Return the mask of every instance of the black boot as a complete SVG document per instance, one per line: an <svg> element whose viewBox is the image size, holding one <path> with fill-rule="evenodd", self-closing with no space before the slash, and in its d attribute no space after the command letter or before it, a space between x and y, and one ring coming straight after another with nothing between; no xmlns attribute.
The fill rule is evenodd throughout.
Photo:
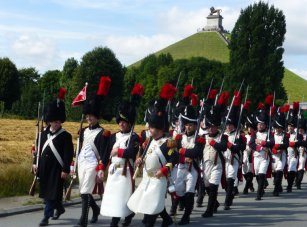
<svg viewBox="0 0 307 227"><path fill-rule="evenodd" d="M98 217L100 213L100 209L98 205L96 203L92 195L89 195L89 204L92 209L93 213L92 217L90 221L90 223L96 223L98 219Z"/></svg>
<svg viewBox="0 0 307 227"><path fill-rule="evenodd" d="M243 190L243 194L248 194L249 184L248 178L248 174L245 174L243 175L245 180L246 181L245 186Z"/></svg>
<svg viewBox="0 0 307 227"><path fill-rule="evenodd" d="M264 184L264 189L266 189L269 185L268 181L265 177Z"/></svg>
<svg viewBox="0 0 307 227"><path fill-rule="evenodd" d="M283 172L281 171L277 171L275 174L274 183L274 187L273 196L279 196L279 188L282 182L282 180Z"/></svg>
<svg viewBox="0 0 307 227"><path fill-rule="evenodd" d="M47 226L49 223L49 221L47 217L44 217L39 224L39 226Z"/></svg>
<svg viewBox="0 0 307 227"><path fill-rule="evenodd" d="M183 215L181 219L178 223L178 225L184 225L189 224L190 220L190 215L193 209L194 203L194 193L189 192L187 193L186 193L184 197L185 201L185 210Z"/></svg>
<svg viewBox="0 0 307 227"><path fill-rule="evenodd" d="M168 215L173 216L177 213L177 209L179 202L179 200L182 199L181 197L175 198L172 197L171 201L172 201L171 209L170 210L170 214Z"/></svg>
<svg viewBox="0 0 307 227"><path fill-rule="evenodd" d="M255 200L261 200L262 195L263 197L264 192L265 178L265 174L260 174L256 177L258 177L258 185L257 196Z"/></svg>
<svg viewBox="0 0 307 227"><path fill-rule="evenodd" d="M120 220L120 217L112 217L110 225L110 227L118 227L118 224Z"/></svg>
<svg viewBox="0 0 307 227"><path fill-rule="evenodd" d="M184 201L185 203L184 197L181 197L183 198L179 200L179 211L183 211L185 207Z"/></svg>
<svg viewBox="0 0 307 227"><path fill-rule="evenodd" d="M231 205L232 205L233 195L234 182L235 180L231 178L227 178L226 181L227 184L226 189L226 194L224 206L224 210L229 210Z"/></svg>
<svg viewBox="0 0 307 227"><path fill-rule="evenodd" d="M168 227L168 226L173 224L173 221L169 214L167 212L165 208L164 208L162 212L159 214L163 221L162 220L162 225L160 226L164 227Z"/></svg>
<svg viewBox="0 0 307 227"><path fill-rule="evenodd" d="M214 208L213 212L216 213L217 213L218 208L220 205L220 204L216 199L215 205L214 203Z"/></svg>
<svg viewBox="0 0 307 227"><path fill-rule="evenodd" d="M206 193L205 192L205 186L203 180L204 179L201 179L201 183L199 183L197 198L196 203L196 207L202 207L203 201L204 198Z"/></svg>
<svg viewBox="0 0 307 227"><path fill-rule="evenodd" d="M90 200L89 194L81 194L82 203L82 207L81 216L79 221L78 226L83 227L87 227L88 221L89 204L89 200Z"/></svg>
<svg viewBox="0 0 307 227"><path fill-rule="evenodd" d="M304 174L304 170L299 170L298 172L297 170L296 181L296 186L298 190L301 190L301 183L303 179Z"/></svg>
<svg viewBox="0 0 307 227"><path fill-rule="evenodd" d="M219 205L218 200L217 202L218 185L210 184L210 193L208 194L209 198L208 199L207 209L206 209L205 213L201 214L203 215L201 216L205 218L212 217L216 206L216 210L217 208ZM216 205L218 204L218 206Z"/></svg>
<svg viewBox="0 0 307 227"><path fill-rule="evenodd" d="M132 219L135 215L135 213L132 213L126 217L125 218L122 224L122 226L129 226L131 223Z"/></svg>
<svg viewBox="0 0 307 227"><path fill-rule="evenodd" d="M290 193L292 192L292 188L294 180L296 173L297 172L291 171L288 173L288 176L287 181L288 181L287 192Z"/></svg>

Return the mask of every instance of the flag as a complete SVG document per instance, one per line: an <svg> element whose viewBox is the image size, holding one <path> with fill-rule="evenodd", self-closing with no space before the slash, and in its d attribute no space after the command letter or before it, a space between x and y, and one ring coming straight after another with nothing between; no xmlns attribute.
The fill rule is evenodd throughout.
<svg viewBox="0 0 307 227"><path fill-rule="evenodd" d="M87 86L87 82L86 84L83 88L74 99L72 103L72 106L78 106L82 104L82 101L83 103L86 99L86 94Z"/></svg>

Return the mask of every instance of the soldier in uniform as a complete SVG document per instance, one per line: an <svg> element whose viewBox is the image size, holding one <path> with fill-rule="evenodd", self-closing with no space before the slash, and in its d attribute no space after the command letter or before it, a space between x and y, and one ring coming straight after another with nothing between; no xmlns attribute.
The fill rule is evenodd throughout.
<svg viewBox="0 0 307 227"><path fill-rule="evenodd" d="M272 170L274 178L274 187L273 196L279 196L279 192L281 191L283 174L283 171L285 167L286 161L286 151L288 147L289 143L289 134L288 134L284 131L285 129L285 116L283 111L283 107L281 107L274 117L273 125L274 129L274 138L275 144L272 150Z"/></svg>
<svg viewBox="0 0 307 227"><path fill-rule="evenodd" d="M274 145L274 137L268 128L268 115L266 110L263 104L258 106L258 109L255 114L255 120L257 124L257 131L251 135L250 144L251 149L254 150L253 157L254 155L254 169L258 185L257 194L255 200L260 200L264 194L264 189L267 171L270 163L270 150Z"/></svg>
<svg viewBox="0 0 307 227"><path fill-rule="evenodd" d="M287 183L288 181L287 192L290 193L292 192L293 181L294 182L297 170L298 160L298 149L302 144L302 135L298 134L299 133L294 130L297 126L298 116L299 106L299 102L293 102L293 107L294 108L290 109L288 123L288 133L290 134L289 141L289 146L287 150L287 160L288 166Z"/></svg>
<svg viewBox="0 0 307 227"><path fill-rule="evenodd" d="M197 117L196 112L193 106L189 105L186 107L181 115L182 124L185 126L185 133L181 135L182 134L177 134L176 139L180 155L179 162L175 167L172 172L172 180L174 181L176 193L179 198L172 200L172 204L171 213L174 215L176 211L179 200L180 199L184 200L184 207L185 205L184 213L181 219L178 224L183 225L188 224L190 220L190 215L193 209L194 201L195 189L198 178L199 167L197 161L201 157L205 142L205 138L197 136L195 139L195 135L197 127Z"/></svg>
<svg viewBox="0 0 307 227"><path fill-rule="evenodd" d="M136 213L142 213L145 215L144 220L145 226L150 227L154 226L156 219L159 214L163 219L162 226L167 226L173 223L172 219L167 213L165 209L165 197L167 190L167 186L168 176L172 170L174 165L178 162L178 154L175 143L172 139L168 139L164 136L164 132L168 130L168 125L167 114L165 110L167 101L173 97L174 93L170 97L164 93L169 94L168 89L174 89L167 84L162 87L160 94L160 98L154 103L148 123L149 123L149 129L151 134L151 138L143 160L140 158L136 161L137 165L143 162L143 177L138 187L129 199L128 204L129 209ZM167 90L167 92L163 91Z"/></svg>
<svg viewBox="0 0 307 227"><path fill-rule="evenodd" d="M301 183L303 179L305 166L306 166L306 160L307 156L306 151L307 144L306 140L306 121L302 115L300 119L299 118L298 128L298 132L302 137L302 143L298 151L299 151L298 156L299 161L297 170L296 181L296 185L297 189L301 190Z"/></svg>
<svg viewBox="0 0 307 227"><path fill-rule="evenodd" d="M38 226L47 226L49 223L49 218L54 217L53 219L58 219L60 215L64 213L65 210L62 204L63 192L63 184L70 171L70 164L73 158L73 149L72 136L62 127L62 123L66 121L65 107L65 103L60 99L65 97L61 97L49 104L46 109L45 120L50 124L49 128L42 132L41 137L41 145L40 149L41 153L38 166L35 165L36 157L34 160L33 171L36 172L40 182L40 186L39 197L44 199L45 203L44 213L44 217ZM55 217L54 214L54 210L56 210Z"/></svg>
<svg viewBox="0 0 307 227"><path fill-rule="evenodd" d="M100 208L96 203L92 195L95 185L96 184L103 184L104 172L109 160L108 148L110 135L110 131L104 129L99 125L99 121L101 109L100 107L103 96L108 93L104 89L110 82L110 80L102 79L96 96L85 103L83 107L83 112L89 125L85 128L81 130L80 137L80 143L82 146L80 151L77 157L79 185L79 188L82 201L82 207L81 216L78 223L78 226L86 227L88 223L88 217L89 207L92 207L93 215L89 223L96 223L100 212Z"/></svg>
<svg viewBox="0 0 307 227"><path fill-rule="evenodd" d="M110 139L110 165L104 194L101 205L101 215L112 217L111 227L117 227L121 218L125 218L122 226L127 226L131 223L134 213L128 208L127 203L134 190L134 182L132 178L134 170L133 168L136 157L139 150L139 138L137 134L131 131L136 119L136 110L134 104L128 101L125 101L120 104L116 118L116 121L119 126L120 131L112 135Z"/></svg>
<svg viewBox="0 0 307 227"><path fill-rule="evenodd" d="M208 132L205 138L206 143L203 152L203 159L204 183L206 191L208 195L208 202L206 211L201 216L205 218L212 217L214 212L216 212L217 207L219 204L217 200L218 188L221 181L224 165L224 159L223 152L225 152L227 148L227 136L220 133L218 128L221 123L221 117L222 113L226 107L229 95L225 91L220 97L217 105L212 107L206 111L205 116L205 121Z"/></svg>
<svg viewBox="0 0 307 227"><path fill-rule="evenodd" d="M237 129L237 127L241 127L238 124L238 119L240 111L240 99L239 94L235 94L235 99L233 103L232 109L230 111L229 116L226 122L226 130L225 134L228 136L227 149L224 153L225 163L226 185L226 194L224 206L224 210L229 210L232 203L234 197L233 193L234 189L234 185L238 175L238 171L240 162L242 156L241 152L245 150L246 146L245 140Z"/></svg>
<svg viewBox="0 0 307 227"><path fill-rule="evenodd" d="M247 116L246 115L246 120L247 134L245 135L246 139L246 144L247 144L246 148L243 153L243 159L242 172L246 182L243 190L243 194L248 194L248 190L254 192L253 181L253 174L254 176L253 169L252 156L254 151L253 151L249 145L250 140L252 135L256 132L257 126L255 123L254 119L254 115L252 113Z"/></svg>

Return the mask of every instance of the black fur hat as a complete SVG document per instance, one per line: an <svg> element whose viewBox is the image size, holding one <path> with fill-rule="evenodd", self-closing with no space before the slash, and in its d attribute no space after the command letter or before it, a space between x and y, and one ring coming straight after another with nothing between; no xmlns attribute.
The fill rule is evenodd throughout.
<svg viewBox="0 0 307 227"><path fill-rule="evenodd" d="M46 114L45 118L46 122L51 122L59 120L63 123L66 119L65 105L63 101L58 99L57 99L48 104L47 108L46 109Z"/></svg>
<svg viewBox="0 0 307 227"><path fill-rule="evenodd" d="M127 101L124 101L119 105L116 117L116 120L117 124L121 121L125 121L133 125L136 119L136 111L135 106L132 105L131 102Z"/></svg>

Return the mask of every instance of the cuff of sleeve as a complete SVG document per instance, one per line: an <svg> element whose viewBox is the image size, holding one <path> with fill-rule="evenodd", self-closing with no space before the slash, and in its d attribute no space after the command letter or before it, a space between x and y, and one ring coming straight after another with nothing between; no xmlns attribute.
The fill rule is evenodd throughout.
<svg viewBox="0 0 307 227"><path fill-rule="evenodd" d="M262 147L261 145L257 145L256 147L256 151L260 152L259 151L263 148Z"/></svg>
<svg viewBox="0 0 307 227"><path fill-rule="evenodd" d="M230 149L232 149L230 148L234 145L230 142L227 142L227 148Z"/></svg>
<svg viewBox="0 0 307 227"><path fill-rule="evenodd" d="M277 154L277 149L273 148L272 151L273 154Z"/></svg>
<svg viewBox="0 0 307 227"><path fill-rule="evenodd" d="M118 157L122 158L123 157L124 149L120 148L118 148L118 154L117 152Z"/></svg>
<svg viewBox="0 0 307 227"><path fill-rule="evenodd" d="M185 156L186 150L186 148L181 148L179 152L180 155Z"/></svg>
<svg viewBox="0 0 307 227"><path fill-rule="evenodd" d="M277 151L278 150L280 145L279 144L275 144L274 147Z"/></svg>
<svg viewBox="0 0 307 227"><path fill-rule="evenodd" d="M177 134L175 138L176 141L181 140L182 140L182 134Z"/></svg>
<svg viewBox="0 0 307 227"><path fill-rule="evenodd" d="M291 141L293 142L289 142L289 146L293 148L294 146L295 148L295 142Z"/></svg>
<svg viewBox="0 0 307 227"><path fill-rule="evenodd" d="M169 171L167 167L165 166L163 166L160 170L165 177L168 175L168 171Z"/></svg>
<svg viewBox="0 0 307 227"><path fill-rule="evenodd" d="M261 144L261 146L265 146L266 145L266 141L262 141Z"/></svg>
<svg viewBox="0 0 307 227"><path fill-rule="evenodd" d="M215 140L211 140L209 144L212 146L213 146L217 143L216 142Z"/></svg>
<svg viewBox="0 0 307 227"><path fill-rule="evenodd" d="M103 170L105 170L105 166L101 163L99 163L96 168L97 173L99 170L105 171Z"/></svg>

